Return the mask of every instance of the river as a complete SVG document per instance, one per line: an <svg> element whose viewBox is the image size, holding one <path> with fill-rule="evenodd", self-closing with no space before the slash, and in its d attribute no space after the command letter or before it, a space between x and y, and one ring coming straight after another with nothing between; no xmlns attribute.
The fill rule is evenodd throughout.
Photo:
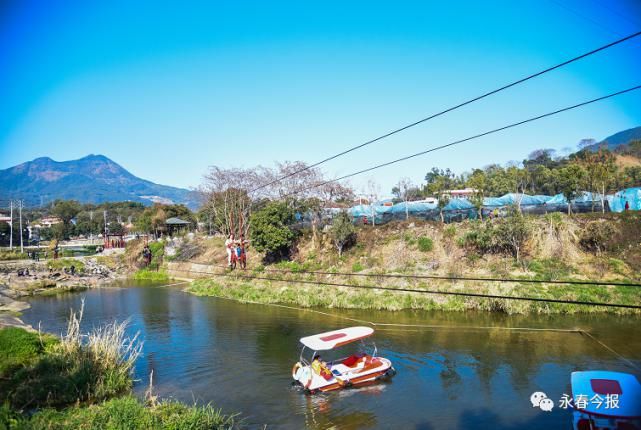
<svg viewBox="0 0 641 430"><path fill-rule="evenodd" d="M392 312L327 310L326 312L377 322L438 325L436 328L392 327L377 329L374 337L379 355L390 359L398 373L391 381L358 389L308 396L291 387L291 369L300 353L299 337L355 324L338 318L304 310L239 303L222 299L194 296L174 287L129 284L125 286L94 289L79 293L32 298L22 320L46 331L58 334L64 331L70 308L78 309L85 300L84 331L108 321L130 319L130 333L139 332L144 342L144 356L138 360L135 370L137 393L143 394L153 369L155 392L161 396L192 402L211 403L229 413L240 413L247 428L310 429L475 429L571 429L572 413L557 406L563 393L570 393L570 372L577 370L609 370L634 372L630 365L600 344L580 333L570 332L507 330L498 327L585 329L637 366L641 366L641 340L638 317L621 317L610 315L553 316L507 316L502 314L410 311ZM534 391L544 391L557 405L550 413L531 406L529 398Z"/></svg>

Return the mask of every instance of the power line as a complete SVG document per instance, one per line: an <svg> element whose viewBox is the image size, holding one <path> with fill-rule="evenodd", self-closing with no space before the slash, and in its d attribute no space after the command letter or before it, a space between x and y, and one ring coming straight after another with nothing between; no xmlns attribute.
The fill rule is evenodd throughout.
<svg viewBox="0 0 641 430"><path fill-rule="evenodd" d="M286 194L280 197L286 197L294 195L304 191L342 180L384 167L414 158L422 155L469 141L521 125L571 110L626 93L640 89L641 85L640 85L577 104L524 120L459 140L446 144L438 146L407 156L391 161L383 163L352 173L316 184Z"/></svg>
<svg viewBox="0 0 641 430"><path fill-rule="evenodd" d="M641 309L640 305L632 305L617 303L595 302L572 300L568 300L552 299L536 297L528 297L508 296L492 294L474 293L467 292L431 290L404 288L394 288L370 285L356 285L317 281L295 280L253 276L241 275L235 275L228 272L223 274L209 274L213 276L230 277L234 276L243 279L251 279L272 281L289 283L308 284L364 289L418 293L426 294L458 296L480 298L513 300L565 304L569 304L591 306L599 306L620 308L633 309Z"/></svg>
<svg viewBox="0 0 641 430"><path fill-rule="evenodd" d="M379 278L406 279L422 279L439 280L462 281L489 282L518 283L550 284L565 285L581 285L604 286L629 287L636 287L641 288L641 283L600 281L588 280L548 280L536 279L504 278L472 277L436 275L389 274L377 274L371 273L349 272L311 271L302 270L298 271L278 269L268 269L266 268L262 271L267 272L291 274L307 274L333 276L362 277ZM211 274L211 272L189 270L194 273ZM211 265L211 266L225 269L229 267L222 265Z"/></svg>
<svg viewBox="0 0 641 430"><path fill-rule="evenodd" d="M251 193L313 168L376 142L428 121L495 94L532 79L550 72L614 46L641 35L641 31L639 31L610 43L563 62L545 69L493 90L446 109L377 137L326 158L315 163L275 179L265 184L259 186L250 191Z"/></svg>

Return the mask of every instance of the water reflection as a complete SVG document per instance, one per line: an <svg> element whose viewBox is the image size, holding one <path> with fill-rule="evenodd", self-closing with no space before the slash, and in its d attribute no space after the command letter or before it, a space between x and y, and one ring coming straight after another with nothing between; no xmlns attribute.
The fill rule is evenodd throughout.
<svg viewBox="0 0 641 430"><path fill-rule="evenodd" d="M577 333L511 331L474 328L478 326L588 328L614 348L638 363L641 358L641 339L630 336L638 325L638 319L607 316L556 316L509 316L478 313L386 312L333 311L350 317L385 322L447 326L438 328L378 329L375 338L380 355L391 359L398 372L391 382L310 397L292 389L290 371L300 352L299 337L352 324L343 320L300 310L241 304L226 300L196 297L171 288L141 287L97 289L78 294L35 298L23 318L32 325L42 321L43 329L58 333L63 331L70 307L79 308L81 298L85 298L84 329L114 319L131 318L131 332L140 331L145 342L144 355L136 365L137 389L143 391L150 372L154 370L154 383L159 394L189 401L211 402L229 412L241 412L250 428L261 428L266 423L272 428L405 428L428 429L455 428L571 428L572 416L568 411L557 410L547 414L530 406L529 397L533 391L543 390L554 400L569 392L569 375L573 370L602 369L631 372L621 361L596 343Z"/></svg>

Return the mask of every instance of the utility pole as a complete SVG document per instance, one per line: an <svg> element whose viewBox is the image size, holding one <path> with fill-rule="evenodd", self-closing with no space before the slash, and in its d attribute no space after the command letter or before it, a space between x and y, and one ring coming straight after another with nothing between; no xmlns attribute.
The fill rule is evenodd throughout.
<svg viewBox="0 0 641 430"><path fill-rule="evenodd" d="M104 235L106 241L107 235L107 210L105 210L103 211L104 223Z"/></svg>
<svg viewBox="0 0 641 430"><path fill-rule="evenodd" d="M9 224L10 226L10 250L14 249L13 248L13 200L10 200L10 217L11 219Z"/></svg>
<svg viewBox="0 0 641 430"><path fill-rule="evenodd" d="M23 200L19 200L18 202L19 206L19 216L20 222L19 220L20 232L20 243L21 253L25 252L24 251L23 240L22 220L22 216Z"/></svg>
<svg viewBox="0 0 641 430"><path fill-rule="evenodd" d="M93 210L89 212L90 223L89 224L90 240L90 242L93 246L93 232L92 228L94 213L94 211Z"/></svg>

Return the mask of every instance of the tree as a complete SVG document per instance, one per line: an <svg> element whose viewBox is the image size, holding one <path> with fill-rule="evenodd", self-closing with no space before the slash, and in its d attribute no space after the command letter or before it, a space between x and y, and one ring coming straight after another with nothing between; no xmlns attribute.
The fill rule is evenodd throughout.
<svg viewBox="0 0 641 430"><path fill-rule="evenodd" d="M516 260L520 262L521 251L530 234L530 226L526 219L519 210L511 210L511 215L501 220L501 221L497 226L496 235L497 245L509 251Z"/></svg>
<svg viewBox="0 0 641 430"><path fill-rule="evenodd" d="M584 150L578 153L575 158L576 162L580 164L589 174L584 175L584 180L585 188L592 194L598 191L600 195L601 204L603 212L605 212L605 193L611 184L615 182L618 168L616 164L614 155L606 149L600 148L598 151ZM594 196L592 196L592 210L594 213Z"/></svg>
<svg viewBox="0 0 641 430"><path fill-rule="evenodd" d="M250 226L250 219L253 203L248 191L266 182L260 168L252 169L243 169L239 168L223 169L213 165L205 178L205 182L201 191L205 201L204 205L208 208L208 215L216 230L227 236L231 234L247 237Z"/></svg>
<svg viewBox="0 0 641 430"><path fill-rule="evenodd" d="M444 170L434 167L425 176L426 183L425 188L426 192L437 197L441 221L444 222L444 217L443 210L449 202L449 196L446 192L463 184L457 181L456 177L452 171L448 168Z"/></svg>
<svg viewBox="0 0 641 430"><path fill-rule="evenodd" d="M470 201L476 208L478 212L480 218L482 221L482 207L485 195L485 190L487 186L487 180L486 175L484 171L480 169L475 169L472 173L468 178L466 182L466 186L471 188L475 190L473 194L470 199Z"/></svg>
<svg viewBox="0 0 641 430"><path fill-rule="evenodd" d="M121 224L117 222L112 222L108 224L108 230L109 234L124 234L125 230L122 224Z"/></svg>
<svg viewBox="0 0 641 430"><path fill-rule="evenodd" d="M625 186L628 187L636 187L641 186L641 166L628 166L623 170Z"/></svg>
<svg viewBox="0 0 641 430"><path fill-rule="evenodd" d="M615 159L612 153L607 150L601 149L594 155L595 161L592 169L587 171L591 173L585 176L594 177L594 181L599 191L602 209L602 212L605 213L605 193L616 176L618 168L615 162ZM592 199L593 210L594 212L594 197Z"/></svg>
<svg viewBox="0 0 641 430"><path fill-rule="evenodd" d="M262 208L254 213L251 226L252 242L257 251L265 253L266 260L271 261L280 259L289 255L289 251L296 237L296 233L290 227L295 221L295 214L291 207L285 202L281 201L274 201L268 203Z"/></svg>
<svg viewBox="0 0 641 430"><path fill-rule="evenodd" d="M568 201L568 215L571 214L571 200L575 198L579 193L580 187L584 180L586 173L583 167L575 163L572 163L567 166L559 169L558 174L559 187L560 191Z"/></svg>
<svg viewBox="0 0 641 430"><path fill-rule="evenodd" d="M592 148L597 143L595 139L591 138L585 138L580 140L577 146L581 152L582 151L591 150L591 146Z"/></svg>
<svg viewBox="0 0 641 430"><path fill-rule="evenodd" d="M392 192L397 196L397 200L405 202L406 215L406 219L410 218L409 217L409 212L407 202L420 196L420 191L412 182L410 178L405 177L400 179L398 185L392 188Z"/></svg>
<svg viewBox="0 0 641 430"><path fill-rule="evenodd" d="M334 219L330 231L330 235L335 246L338 252L339 257L341 258L344 247L354 241L355 233L355 228L349 215L345 212L340 212Z"/></svg>
<svg viewBox="0 0 641 430"><path fill-rule="evenodd" d="M63 226L61 230L56 232L62 238L68 238L73 227L70 221L75 218L82 209L80 203L74 200L56 200L52 209L52 214L61 219Z"/></svg>

